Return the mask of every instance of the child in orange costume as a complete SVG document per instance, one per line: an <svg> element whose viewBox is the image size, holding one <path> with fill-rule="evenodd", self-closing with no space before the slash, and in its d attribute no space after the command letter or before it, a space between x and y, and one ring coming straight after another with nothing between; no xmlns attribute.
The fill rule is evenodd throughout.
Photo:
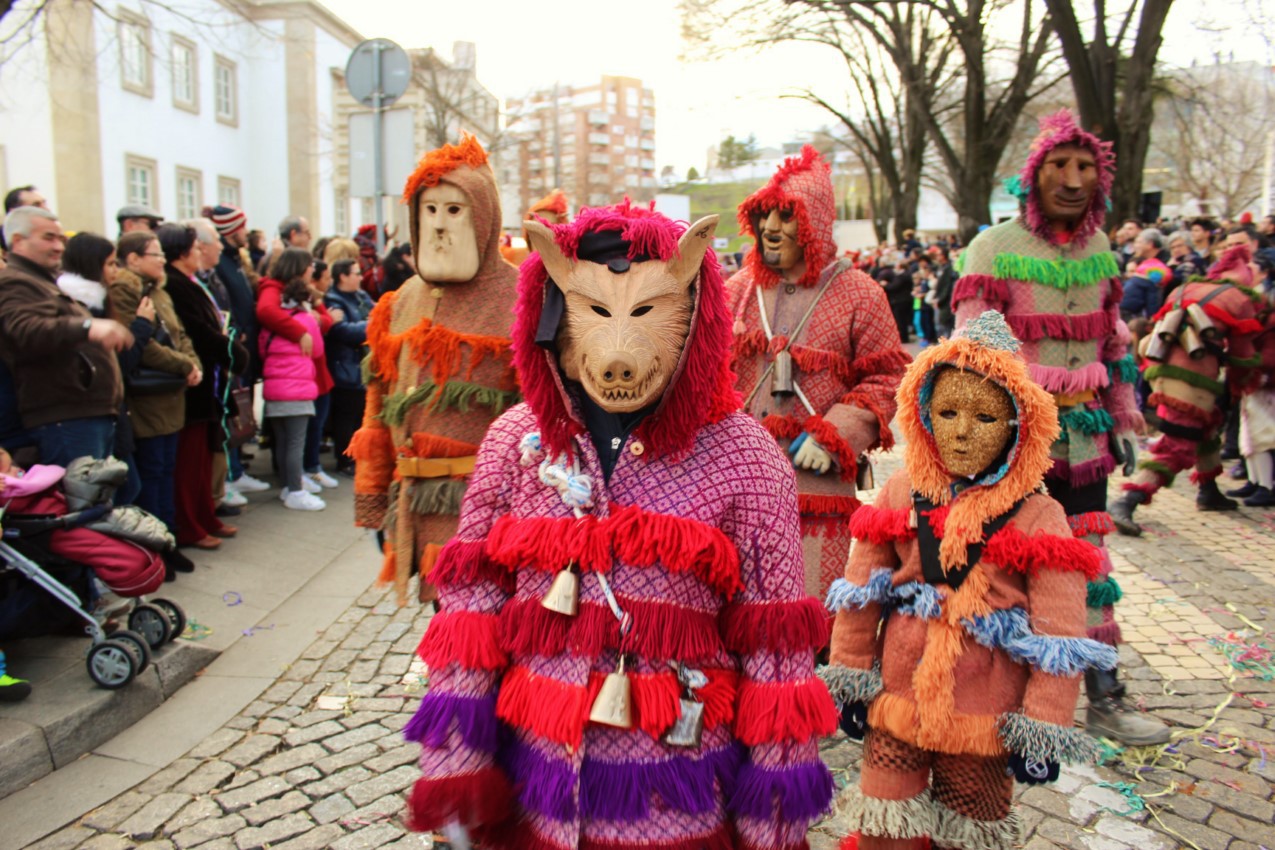
<svg viewBox="0 0 1275 850"><path fill-rule="evenodd" d="M849 808L851 826L861 830L842 847L901 848L945 847L969 850L1008 850L1017 844L1020 824L1010 804L1014 778L1031 783L1056 780L1060 762L1089 759L1093 743L1071 723L1084 669L1115 666L1115 650L1085 637L1085 581L1099 570L1098 549L1073 537L1061 506L1039 490L1058 428L1054 399L1032 381L1002 315L989 311L967 326L962 336L922 351L906 374L898 394L900 423L907 440L906 467L887 482L873 506L861 508L851 522L855 541L845 576L830 589L827 606L836 613L830 664L822 673L842 711L842 727L855 738L866 736L859 792Z"/></svg>

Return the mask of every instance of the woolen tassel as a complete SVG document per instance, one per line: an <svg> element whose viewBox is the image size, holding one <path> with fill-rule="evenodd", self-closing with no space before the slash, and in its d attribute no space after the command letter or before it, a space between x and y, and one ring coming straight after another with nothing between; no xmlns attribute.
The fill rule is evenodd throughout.
<svg viewBox="0 0 1275 850"><path fill-rule="evenodd" d="M450 663L456 663L468 670L501 670L508 664L508 658L501 649L498 639L498 617L494 614L446 610L433 616L418 646L417 655L432 668L441 668Z"/></svg>
<svg viewBox="0 0 1275 850"><path fill-rule="evenodd" d="M880 449L886 452L894 446L894 435L890 424L894 414L887 414L875 399L863 394L853 392L847 394L841 398L839 403L858 407L870 412L876 417L878 424L878 439L876 444L868 449ZM903 357L907 357L906 352L902 352ZM910 358L903 363L905 367Z"/></svg>
<svg viewBox="0 0 1275 850"><path fill-rule="evenodd" d="M831 734L837 727L840 718L822 679L813 676L800 682L790 683L763 684L746 679L741 682L735 725L736 737L747 746L788 741L800 743Z"/></svg>
<svg viewBox="0 0 1275 850"><path fill-rule="evenodd" d="M881 508L871 505L864 505L850 518L850 531L853 538L877 545L883 545L910 540L916 537L916 529L910 526L910 509L906 508L895 509Z"/></svg>
<svg viewBox="0 0 1275 850"><path fill-rule="evenodd" d="M486 539L469 541L454 537L441 548L432 570L428 574L429 580L436 585L443 587L473 583L481 581L499 581L507 576L506 570L493 562L487 556L485 550L487 543Z"/></svg>
<svg viewBox="0 0 1275 850"><path fill-rule="evenodd" d="M390 328L393 315L393 308L398 296L398 290L392 290L383 294L374 307L369 316L366 331L367 342L369 347L368 370L387 385L393 385L398 380L398 355L401 344L394 341L390 333Z"/></svg>
<svg viewBox="0 0 1275 850"><path fill-rule="evenodd" d="M673 673L633 674L629 675L633 696L634 726L645 731L653 738L658 739L673 726L680 715L680 705L681 687Z"/></svg>
<svg viewBox="0 0 1275 850"><path fill-rule="evenodd" d="M798 509L803 518L814 516L827 517L831 519L847 520L863 505L857 498L846 496L836 496L798 493Z"/></svg>
<svg viewBox="0 0 1275 850"><path fill-rule="evenodd" d="M475 697L432 691L424 696L417 710L403 730L403 738L436 749L446 745L454 725L466 746L487 753L495 753L498 747L499 727L495 717L496 700L494 696Z"/></svg>
<svg viewBox="0 0 1275 850"><path fill-rule="evenodd" d="M726 762L726 769L732 772L738 769L738 750L731 745L696 759L680 756L649 762L630 761L608 762L586 758L582 763L580 777L580 809L586 819L626 823L638 822L650 818L652 797L658 795L666 807L689 814L701 814L714 811L718 803L715 781L723 769L719 763Z"/></svg>
<svg viewBox="0 0 1275 850"><path fill-rule="evenodd" d="M381 568L377 577L377 585L386 585L394 581L397 571L397 562L393 544L387 539L383 545L383 558Z"/></svg>
<svg viewBox="0 0 1275 850"><path fill-rule="evenodd" d="M822 762L808 764L800 764L778 769L761 768L751 763L745 764L740 770L735 791L727 807L733 812L766 821L774 821L777 806L780 820L812 822L829 809L834 789L831 774Z"/></svg>
<svg viewBox="0 0 1275 850"><path fill-rule="evenodd" d="M809 597L789 602L734 604L728 605L722 610L721 621L722 632L727 647L733 654L748 655L763 649L776 652L800 652L820 649L827 645L829 638L829 626L826 612L819 600Z"/></svg>
<svg viewBox="0 0 1275 850"><path fill-rule="evenodd" d="M537 676L521 666L515 666L508 671L503 679L497 702L497 717L512 725L554 742L576 748L580 746L587 717L592 704L590 689L566 684L545 676Z"/></svg>
<svg viewBox="0 0 1275 850"><path fill-rule="evenodd" d="M494 766L472 773L448 776L436 779L422 778L416 781L408 802L408 828L418 832L438 829L453 821L472 826L481 826L493 824L510 816L512 810L512 789L503 772Z"/></svg>
<svg viewBox="0 0 1275 850"><path fill-rule="evenodd" d="M1067 518L1074 536L1079 538L1091 535L1105 536L1115 532L1115 525L1109 514L1105 510L1072 515Z"/></svg>
<svg viewBox="0 0 1275 850"><path fill-rule="evenodd" d="M704 723L706 729L712 729L733 722L739 682L739 673L725 669L711 669L704 671L708 678L708 684L698 690L695 695L704 705Z"/></svg>
<svg viewBox="0 0 1275 850"><path fill-rule="evenodd" d="M1110 455L1105 455L1074 465L1068 464L1065 460L1057 459L1053 461L1048 477L1065 479L1071 483L1073 487L1081 487L1108 478L1116 466L1116 460Z"/></svg>
<svg viewBox="0 0 1275 850"><path fill-rule="evenodd" d="M501 611L501 645L510 654L552 656L564 651L579 655L595 656L607 649L618 649L620 643L619 624L606 604L582 601L578 616L569 619L542 607L538 598L511 600ZM657 658L677 658L687 662L713 658L722 650L723 644L713 615L674 604L625 599L622 604L633 619L634 627L629 637L630 648L639 655Z"/></svg>
<svg viewBox="0 0 1275 850"><path fill-rule="evenodd" d="M840 468L840 476L843 481L852 482L856 480L858 470L857 457L851 447L841 436L833 425L818 415L809 417L805 422L803 429L833 456Z"/></svg>
<svg viewBox="0 0 1275 850"><path fill-rule="evenodd" d="M1012 524L998 532L989 540L983 553L984 560L997 565L1005 571L1034 575L1041 569L1082 572L1090 581L1097 576L1101 568L1101 555L1098 548L1084 540L1062 537L1040 532L1029 537Z"/></svg>
<svg viewBox="0 0 1275 850"><path fill-rule="evenodd" d="M1093 608L1101 608L1113 605L1121 600L1124 593L1114 578L1109 576L1099 581L1091 581L1087 584L1086 607Z"/></svg>
<svg viewBox="0 0 1275 850"><path fill-rule="evenodd" d="M570 821L576 818L578 811L575 799L575 788L577 784L577 774L568 757L556 757L547 755L526 742L516 740L502 750L501 761L516 790L519 800L525 808L558 821Z"/></svg>
<svg viewBox="0 0 1275 850"><path fill-rule="evenodd" d="M974 299L983 300L1002 307L1010 300L1009 286L1008 281L985 274L969 274L960 277L954 286L952 294L952 303L954 307L967 300Z"/></svg>
<svg viewBox="0 0 1275 850"><path fill-rule="evenodd" d="M767 350L768 343L764 330L759 329L739 334L734 336L732 344L732 355L737 359L747 359L755 356Z"/></svg>
<svg viewBox="0 0 1275 850"><path fill-rule="evenodd" d="M612 515L605 521L616 555L625 562L646 567L661 561L672 572L690 572L720 593L729 598L742 589L738 550L720 529L695 520L645 511L635 506L613 507Z"/></svg>
<svg viewBox="0 0 1275 850"><path fill-rule="evenodd" d="M802 423L771 413L763 418L761 424L776 440L793 440L802 433Z"/></svg>

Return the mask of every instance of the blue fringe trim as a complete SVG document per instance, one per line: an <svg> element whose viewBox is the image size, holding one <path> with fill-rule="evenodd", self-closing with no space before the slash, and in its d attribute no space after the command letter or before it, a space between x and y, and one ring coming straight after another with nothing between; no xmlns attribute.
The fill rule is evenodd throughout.
<svg viewBox="0 0 1275 850"><path fill-rule="evenodd" d="M828 611L835 613L839 610L861 609L872 603L884 604L891 598L893 569L888 568L880 568L873 570L866 585L855 585L843 578L835 580L829 588L825 604Z"/></svg>
<svg viewBox="0 0 1275 850"><path fill-rule="evenodd" d="M902 613L924 620L937 619L941 614L941 601L944 595L935 587L926 583L912 581L894 588L893 595L895 599L899 600L898 610Z"/></svg>
<svg viewBox="0 0 1275 850"><path fill-rule="evenodd" d="M867 703L881 693L883 686L878 667L871 670L865 670L833 664L817 668L817 674L827 687L838 710L842 709L846 704L858 702Z"/></svg>
<svg viewBox="0 0 1275 850"><path fill-rule="evenodd" d="M984 617L962 620L962 624L970 635L980 644L989 648L1003 650L1015 660L1052 675L1065 676L1077 675L1088 669L1113 669L1119 661L1115 648L1087 638L1051 636L1035 634L1030 629L1027 614L1020 607L995 611Z"/></svg>
<svg viewBox="0 0 1275 850"><path fill-rule="evenodd" d="M1028 758L1059 763L1092 763L1096 757L1096 745L1094 739L1082 730L1036 720L1017 712L1001 715L1000 737L1008 750Z"/></svg>

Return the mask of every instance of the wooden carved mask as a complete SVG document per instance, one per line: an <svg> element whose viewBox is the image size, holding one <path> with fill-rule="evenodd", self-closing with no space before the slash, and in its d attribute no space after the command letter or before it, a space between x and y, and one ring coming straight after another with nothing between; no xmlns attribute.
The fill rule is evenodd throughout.
<svg viewBox="0 0 1275 850"><path fill-rule="evenodd" d="M418 208L417 223L418 229L415 261L418 274L422 279L431 283L462 283L473 279L480 265L480 255L476 237L472 202L460 188L444 182L440 183L421 192L417 199Z"/></svg>

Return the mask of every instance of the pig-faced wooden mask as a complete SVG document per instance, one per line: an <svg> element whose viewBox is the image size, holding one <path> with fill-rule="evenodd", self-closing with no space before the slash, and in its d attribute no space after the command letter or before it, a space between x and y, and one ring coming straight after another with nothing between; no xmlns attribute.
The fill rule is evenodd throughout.
<svg viewBox="0 0 1275 850"><path fill-rule="evenodd" d="M667 388L678 365L690 328L695 307L699 267L711 244L719 216L708 216L693 224L679 239L677 252L668 260L628 258L628 245L615 237L608 247L593 255L581 240L581 258L573 261L560 250L549 227L536 220L526 222L530 248L538 252L552 281L562 293L565 306L555 337L560 366L567 378L579 382L591 399L603 409L615 413L632 413L656 403ZM618 231L596 234L604 242Z"/></svg>

